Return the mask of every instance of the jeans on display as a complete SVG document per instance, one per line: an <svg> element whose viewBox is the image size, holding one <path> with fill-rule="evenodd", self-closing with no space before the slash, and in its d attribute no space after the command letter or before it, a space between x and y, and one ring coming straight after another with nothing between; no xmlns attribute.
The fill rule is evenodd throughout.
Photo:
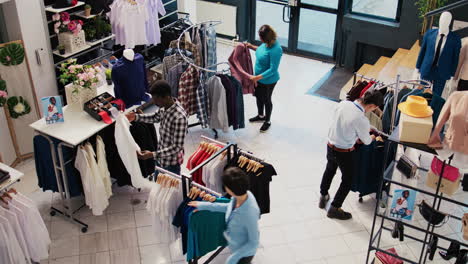
<svg viewBox="0 0 468 264"><path fill-rule="evenodd" d="M238 264L250 264L252 261L254 257L255 256L251 256L249 257L245 257L239 260Z"/></svg>
<svg viewBox="0 0 468 264"><path fill-rule="evenodd" d="M342 174L342 180L339 188L336 194L332 203L332 206L339 208L341 207L349 192L350 192L353 181L354 168L353 157L355 151L347 152L339 152L334 150L328 146L327 149L327 165L322 179L321 186L320 185L322 195L327 195L334 177L338 167Z"/></svg>
<svg viewBox="0 0 468 264"><path fill-rule="evenodd" d="M269 122L270 120L273 106L272 103L272 94L276 83L270 84L263 84L259 82L256 88L255 89L255 94L257 102L258 114L258 115L263 116L266 111L266 121Z"/></svg>

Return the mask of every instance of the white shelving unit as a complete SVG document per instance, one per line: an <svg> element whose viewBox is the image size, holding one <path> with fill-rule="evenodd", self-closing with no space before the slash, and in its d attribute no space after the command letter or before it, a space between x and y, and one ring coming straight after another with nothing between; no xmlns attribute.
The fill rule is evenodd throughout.
<svg viewBox="0 0 468 264"><path fill-rule="evenodd" d="M93 46L97 44L99 44L115 37L115 35L113 34L109 36L99 40L97 40L93 42L87 41L87 44L91 46Z"/></svg>
<svg viewBox="0 0 468 264"><path fill-rule="evenodd" d="M77 1L79 2L74 6L69 7L65 8L54 8L51 6L46 7L45 9L47 12L58 13L66 11L77 7L85 5L85 3L81 1ZM3 0L0 0L1 1Z"/></svg>
<svg viewBox="0 0 468 264"><path fill-rule="evenodd" d="M90 16L85 16L84 12L86 11L80 11L73 14L75 15L82 18L86 19L90 19L95 17L98 15L93 14L95 15L91 14Z"/></svg>
<svg viewBox="0 0 468 264"><path fill-rule="evenodd" d="M87 44L85 45L80 49L72 53L66 53L62 55L58 50L54 50L53 52L54 54L59 56L63 58L67 58L79 53L85 50L86 50L92 46Z"/></svg>

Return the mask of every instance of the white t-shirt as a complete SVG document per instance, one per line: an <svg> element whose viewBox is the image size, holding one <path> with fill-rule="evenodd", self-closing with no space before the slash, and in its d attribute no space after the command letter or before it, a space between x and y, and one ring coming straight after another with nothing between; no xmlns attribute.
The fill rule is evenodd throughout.
<svg viewBox="0 0 468 264"><path fill-rule="evenodd" d="M27 261L27 263L31 263L30 260L31 259L25 239L23 233L21 226L20 226L18 218L15 213L12 212L2 207L0 207L0 216L4 217L8 220L12 227L14 231L22 251Z"/></svg>
<svg viewBox="0 0 468 264"><path fill-rule="evenodd" d="M17 238L13 229L7 218L0 216L0 228L3 230L2 234L6 243L6 253L5 257L7 256L8 261L2 263L27 264L26 258L21 248ZM4 245L0 245L0 247Z"/></svg>

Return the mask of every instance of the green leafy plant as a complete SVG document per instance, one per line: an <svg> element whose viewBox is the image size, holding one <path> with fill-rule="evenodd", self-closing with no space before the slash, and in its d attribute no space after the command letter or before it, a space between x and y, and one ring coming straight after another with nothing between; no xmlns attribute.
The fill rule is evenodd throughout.
<svg viewBox="0 0 468 264"><path fill-rule="evenodd" d="M91 41L96 39L96 29L91 27L87 27L85 30L85 36L86 40L87 40Z"/></svg>
<svg viewBox="0 0 468 264"><path fill-rule="evenodd" d="M111 69L107 69L105 72L106 78L106 80L111 80L112 78L112 70Z"/></svg>
<svg viewBox="0 0 468 264"><path fill-rule="evenodd" d="M424 18L425 14L431 11L441 7L447 4L448 0L417 0L416 3L416 4L418 7L418 14L420 18Z"/></svg>
<svg viewBox="0 0 468 264"><path fill-rule="evenodd" d="M84 8L85 9L91 9L92 8L91 5L87 4L86 4Z"/></svg>
<svg viewBox="0 0 468 264"><path fill-rule="evenodd" d="M1 79L0 80L0 107L3 107L7 100L8 96L6 84L6 81Z"/></svg>
<svg viewBox="0 0 468 264"><path fill-rule="evenodd" d="M0 49L0 63L1 63L6 66L17 65L21 64L24 60L25 55L23 46L19 44L15 43L11 43L13 44L8 44L1 48Z"/></svg>
<svg viewBox="0 0 468 264"><path fill-rule="evenodd" d="M31 108L28 102L21 96L12 96L7 99L7 104L10 115L12 118L17 119L17 118L30 113L31 112Z"/></svg>
<svg viewBox="0 0 468 264"><path fill-rule="evenodd" d="M59 50L64 50L65 48L65 46L63 45L58 45L57 48Z"/></svg>

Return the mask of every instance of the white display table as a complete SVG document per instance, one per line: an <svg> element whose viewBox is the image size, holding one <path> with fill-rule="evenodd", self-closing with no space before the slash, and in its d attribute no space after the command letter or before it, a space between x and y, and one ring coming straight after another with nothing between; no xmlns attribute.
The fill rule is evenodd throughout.
<svg viewBox="0 0 468 264"><path fill-rule="evenodd" d="M0 193L8 188L12 185L19 181L24 175L25 174L12 168L6 165L7 164L0 163L0 169L7 171L10 173L10 179L7 181L1 184L0 185Z"/></svg>

